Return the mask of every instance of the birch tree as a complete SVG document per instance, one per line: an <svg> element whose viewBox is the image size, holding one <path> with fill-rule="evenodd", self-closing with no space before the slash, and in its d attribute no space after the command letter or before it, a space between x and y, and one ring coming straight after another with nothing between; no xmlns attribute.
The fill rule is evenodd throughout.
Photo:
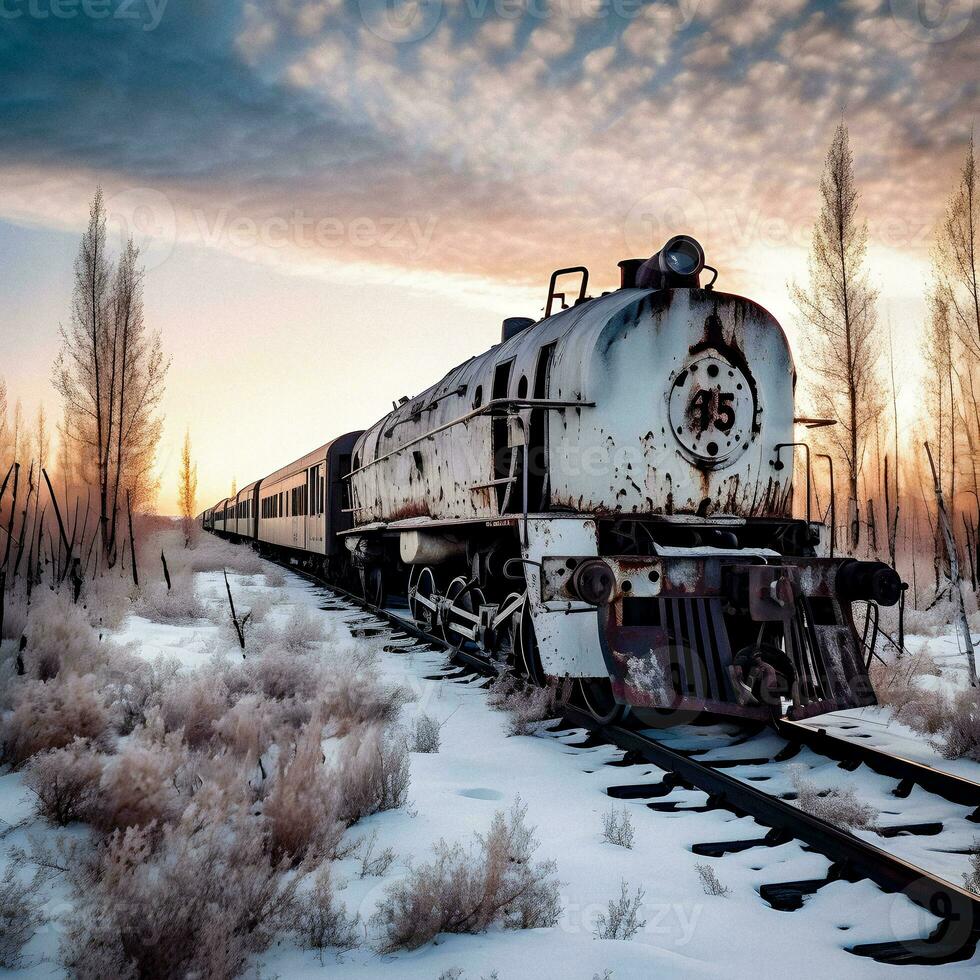
<svg viewBox="0 0 980 980"><path fill-rule="evenodd" d="M881 342L877 332L876 291L869 285L866 266L867 226L858 216L859 195L855 180L847 127L842 119L837 128L827 154L820 184L821 209L813 230L809 266L809 283L806 289L794 284L791 290L810 348L812 367L816 376L813 393L814 408L819 414L835 420L837 425L826 430L831 449L843 464L847 480L849 503L849 534L851 549L857 548L860 537L859 483L868 434L883 403L878 373Z"/></svg>
<svg viewBox="0 0 980 980"><path fill-rule="evenodd" d="M69 325L61 327L61 346L54 370L54 384L63 401L63 435L77 478L97 490L98 522L103 554L109 566L116 561L119 522L127 492L136 507L146 504L156 488L152 470L163 423L157 413L169 364L163 356L159 333L149 330L144 320L139 250L130 239L115 268L107 251L106 216L102 192L99 188L91 205L88 225L81 241L75 264L75 279Z"/></svg>

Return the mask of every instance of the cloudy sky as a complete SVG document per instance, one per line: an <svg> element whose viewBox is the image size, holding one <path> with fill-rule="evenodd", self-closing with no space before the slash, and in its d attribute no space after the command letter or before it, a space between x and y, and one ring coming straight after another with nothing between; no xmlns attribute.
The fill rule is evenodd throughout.
<svg viewBox="0 0 980 980"><path fill-rule="evenodd" d="M980 3L975 0L661 0L0 0L0 372L30 415L42 399L56 413L49 382L59 323L67 317L73 256L95 185L106 188L114 242L131 233L145 247L147 315L173 357L166 408L161 508L173 510L178 446L188 425L200 460L202 504L226 492L230 473L243 484L339 432L369 424L399 395L421 390L450 366L496 342L501 316L539 312L551 268L589 264L597 289L615 284L619 258L648 254L679 230L699 236L724 289L749 294L794 329L786 282L803 276L823 154L842 111L846 114L871 238L870 268L911 378L932 234L980 108Z"/></svg>

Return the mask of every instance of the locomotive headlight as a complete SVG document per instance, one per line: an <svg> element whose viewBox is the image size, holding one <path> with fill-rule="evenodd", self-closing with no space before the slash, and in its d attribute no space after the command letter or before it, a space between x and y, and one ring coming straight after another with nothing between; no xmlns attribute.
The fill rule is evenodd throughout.
<svg viewBox="0 0 980 980"><path fill-rule="evenodd" d="M607 603L611 597L615 586L615 577L612 570L608 564L600 559L589 559L578 565L573 573L569 584L572 592L583 601L597 606Z"/></svg>
<svg viewBox="0 0 980 980"><path fill-rule="evenodd" d="M704 251L699 243L690 236L680 235L669 240L660 252L660 264L662 272L686 277L698 275L704 267L705 261Z"/></svg>

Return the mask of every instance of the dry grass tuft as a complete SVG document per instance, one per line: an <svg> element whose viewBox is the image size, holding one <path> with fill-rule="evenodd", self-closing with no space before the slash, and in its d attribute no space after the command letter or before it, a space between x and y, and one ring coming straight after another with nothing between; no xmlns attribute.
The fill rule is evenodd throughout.
<svg viewBox="0 0 980 980"><path fill-rule="evenodd" d="M480 933L494 924L517 929L555 926L560 915L559 884L554 878L554 862L533 862L532 857L538 845L531 828L525 824L526 807L518 798L508 816L498 811L487 834L477 837L478 848L467 849L441 841L435 848L435 860L412 870L406 879L391 886L372 920L381 930L379 948L382 953L421 948L441 933Z"/></svg>
<svg viewBox="0 0 980 980"><path fill-rule="evenodd" d="M874 829L879 813L874 807L858 800L853 787L832 787L827 790L819 790L814 782L806 777L804 766L791 766L791 779L797 794L796 805L805 812L845 830L860 829Z"/></svg>

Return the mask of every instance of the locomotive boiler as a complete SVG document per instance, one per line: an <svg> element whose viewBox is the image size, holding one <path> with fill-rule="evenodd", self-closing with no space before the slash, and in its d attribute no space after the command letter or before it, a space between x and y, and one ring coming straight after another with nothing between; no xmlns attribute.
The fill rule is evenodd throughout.
<svg viewBox="0 0 980 980"><path fill-rule="evenodd" d="M699 243L677 235L650 259L621 261L621 288L589 298L588 273L582 266L553 273L543 319L505 319L500 344L461 365L364 431L343 437L349 455L319 451L317 473L342 506L309 510L327 491L311 487L291 502L313 529L286 548L337 581L353 582L377 605L403 596L417 622L430 632L540 683L574 681L576 699L599 720L610 720L629 707L651 709L676 719L700 711L762 720L786 710L794 717L874 703L851 602L895 602L902 583L881 563L825 556L818 522L793 515L796 373L786 336L777 321L756 302L716 290ZM263 480L253 486L255 517L230 532L268 547L283 547L270 522L289 516L261 504ZM568 304L557 286L576 276L577 296ZM215 511L235 514L235 501L222 501ZM296 486L309 486L307 459ZM809 499L809 452L804 455Z"/></svg>

